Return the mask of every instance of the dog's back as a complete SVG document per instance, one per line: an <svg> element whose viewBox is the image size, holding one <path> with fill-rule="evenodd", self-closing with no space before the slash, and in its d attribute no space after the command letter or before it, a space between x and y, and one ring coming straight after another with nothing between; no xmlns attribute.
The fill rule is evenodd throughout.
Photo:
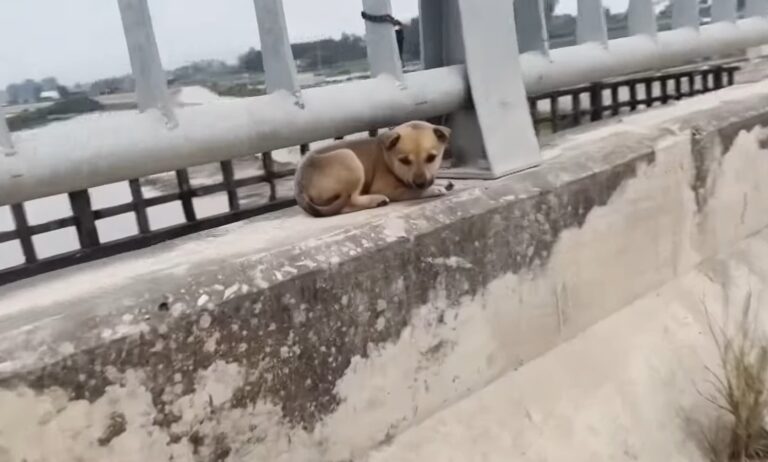
<svg viewBox="0 0 768 462"><path fill-rule="evenodd" d="M298 205L309 214L316 217L329 216L341 213L348 204L354 192L358 192L363 188L367 174L378 153L378 139L341 140L308 152L298 167L294 182L296 200Z"/></svg>

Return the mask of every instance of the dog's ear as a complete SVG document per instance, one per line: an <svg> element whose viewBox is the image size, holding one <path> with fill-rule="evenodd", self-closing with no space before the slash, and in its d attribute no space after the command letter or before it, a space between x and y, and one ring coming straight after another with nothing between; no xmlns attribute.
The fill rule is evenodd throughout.
<svg viewBox="0 0 768 462"><path fill-rule="evenodd" d="M451 134L451 130L447 127L441 126L435 126L433 130L436 137L441 143L446 144L449 139Z"/></svg>
<svg viewBox="0 0 768 462"><path fill-rule="evenodd" d="M401 136L396 130L390 130L385 132L380 135L380 139L382 143L386 150L391 150L395 148L398 144L400 142Z"/></svg>

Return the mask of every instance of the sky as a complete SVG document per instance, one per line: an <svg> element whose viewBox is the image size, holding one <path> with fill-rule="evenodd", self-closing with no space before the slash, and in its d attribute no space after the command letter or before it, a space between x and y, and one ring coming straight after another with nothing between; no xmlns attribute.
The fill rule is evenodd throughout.
<svg viewBox="0 0 768 462"><path fill-rule="evenodd" d="M129 73L130 67L116 0L2 0L0 19L0 88L28 77L37 80L53 75L66 85ZM156 35L164 68L170 69L201 59L221 59L230 62L250 47L259 47L253 0L149 0ZM295 42L338 36L343 32L362 33L365 25L359 16L362 0L284 0L290 39ZM418 14L418 0L391 0L395 16L404 19ZM557 13L575 13L577 0L560 0ZM604 0L604 5L615 11L625 11L628 0Z"/></svg>

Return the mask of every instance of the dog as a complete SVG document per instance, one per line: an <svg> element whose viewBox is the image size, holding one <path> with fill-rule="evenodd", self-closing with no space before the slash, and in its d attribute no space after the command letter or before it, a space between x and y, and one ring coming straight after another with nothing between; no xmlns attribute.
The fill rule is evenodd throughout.
<svg viewBox="0 0 768 462"><path fill-rule="evenodd" d="M305 212L316 217L325 217L384 206L391 202L413 200L441 196L454 188L451 182L444 186L436 186L434 182L451 134L450 128L419 121L412 121L368 139L341 141L308 153L299 165L295 178L295 197L298 204Z"/></svg>

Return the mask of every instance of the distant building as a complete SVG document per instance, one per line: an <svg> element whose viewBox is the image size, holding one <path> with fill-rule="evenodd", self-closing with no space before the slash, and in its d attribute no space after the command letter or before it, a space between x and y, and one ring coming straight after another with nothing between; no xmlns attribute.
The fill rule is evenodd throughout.
<svg viewBox="0 0 768 462"><path fill-rule="evenodd" d="M43 91L51 91L56 90L59 86L59 84L56 78L52 77L43 78L40 82Z"/></svg>
<svg viewBox="0 0 768 462"><path fill-rule="evenodd" d="M39 102L42 90L42 86L38 83L32 80L26 80L24 82L10 85L6 88L8 104L30 104Z"/></svg>
<svg viewBox="0 0 768 462"><path fill-rule="evenodd" d="M61 95L59 90L57 89L53 89L55 90L46 90L41 92L39 100L44 101L57 101L61 99L62 99L62 95Z"/></svg>

